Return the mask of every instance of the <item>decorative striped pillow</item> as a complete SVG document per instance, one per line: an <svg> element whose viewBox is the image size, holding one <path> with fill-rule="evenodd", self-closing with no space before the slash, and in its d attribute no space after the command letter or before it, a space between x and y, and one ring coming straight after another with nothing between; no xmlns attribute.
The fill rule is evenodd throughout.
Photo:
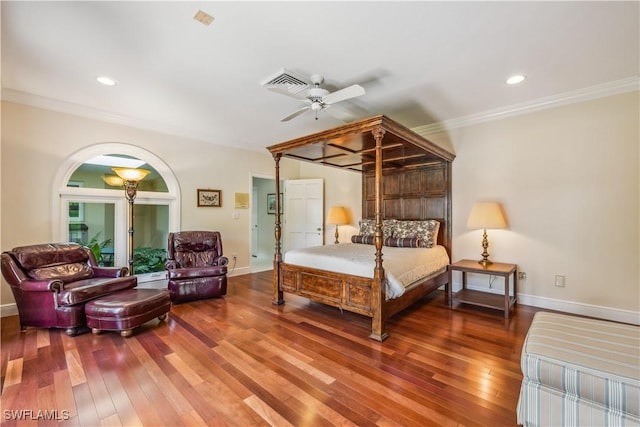
<svg viewBox="0 0 640 427"><path fill-rule="evenodd" d="M403 247L416 248L423 247L422 243L419 238L415 237L411 238L386 238L384 241L384 246L395 247Z"/></svg>
<svg viewBox="0 0 640 427"><path fill-rule="evenodd" d="M374 236L372 235L353 235L351 238L352 243L367 244L374 244Z"/></svg>

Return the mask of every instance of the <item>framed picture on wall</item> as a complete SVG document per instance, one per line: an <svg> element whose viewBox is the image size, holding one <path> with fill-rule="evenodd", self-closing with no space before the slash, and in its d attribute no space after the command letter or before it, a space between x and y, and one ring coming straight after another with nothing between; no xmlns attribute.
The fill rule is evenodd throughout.
<svg viewBox="0 0 640 427"><path fill-rule="evenodd" d="M221 194L221 190L201 189L197 189L197 207L221 207L222 203Z"/></svg>
<svg viewBox="0 0 640 427"><path fill-rule="evenodd" d="M274 214L275 216L276 210L276 204L275 193L270 193L268 194L267 195L267 213L270 214ZM281 192L280 195L280 207L282 211L283 203L283 196Z"/></svg>

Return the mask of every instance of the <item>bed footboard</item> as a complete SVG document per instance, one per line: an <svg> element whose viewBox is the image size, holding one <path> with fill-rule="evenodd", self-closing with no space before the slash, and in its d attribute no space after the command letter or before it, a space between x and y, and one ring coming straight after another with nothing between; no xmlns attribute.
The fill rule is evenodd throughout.
<svg viewBox="0 0 640 427"><path fill-rule="evenodd" d="M280 290L302 296L312 300L370 317L373 315L371 289L372 279L368 278L331 272L327 271L283 263L280 263Z"/></svg>

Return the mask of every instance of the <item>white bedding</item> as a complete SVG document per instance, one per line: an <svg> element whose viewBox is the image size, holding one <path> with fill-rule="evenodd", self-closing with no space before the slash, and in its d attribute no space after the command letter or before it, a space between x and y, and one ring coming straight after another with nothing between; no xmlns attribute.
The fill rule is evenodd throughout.
<svg viewBox="0 0 640 427"><path fill-rule="evenodd" d="M386 276L386 295L388 299L396 298L404 293L406 288L416 281L443 270L449 263L449 258L445 248L441 246L435 246L431 248L416 248L390 247L384 246L382 250L383 254L383 265ZM375 263L375 246L365 244L344 243L340 244L325 245L287 251L284 256L284 263L370 278L373 278Z"/></svg>

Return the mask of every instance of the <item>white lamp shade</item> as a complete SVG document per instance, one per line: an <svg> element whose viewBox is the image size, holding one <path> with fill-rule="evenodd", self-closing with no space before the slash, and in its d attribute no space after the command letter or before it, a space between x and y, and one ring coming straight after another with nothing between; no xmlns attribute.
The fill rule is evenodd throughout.
<svg viewBox="0 0 640 427"><path fill-rule="evenodd" d="M142 169L124 168L115 167L111 169L121 178L126 181L132 181L136 182L142 180L146 175L150 173L150 171Z"/></svg>
<svg viewBox="0 0 640 427"><path fill-rule="evenodd" d="M349 223L348 218L347 212L345 208L341 206L331 207L328 214L327 220L327 224L343 225Z"/></svg>
<svg viewBox="0 0 640 427"><path fill-rule="evenodd" d="M501 205L496 202L476 202L473 206L470 213L467 224L467 228L472 229L500 229L508 227L506 221Z"/></svg>

